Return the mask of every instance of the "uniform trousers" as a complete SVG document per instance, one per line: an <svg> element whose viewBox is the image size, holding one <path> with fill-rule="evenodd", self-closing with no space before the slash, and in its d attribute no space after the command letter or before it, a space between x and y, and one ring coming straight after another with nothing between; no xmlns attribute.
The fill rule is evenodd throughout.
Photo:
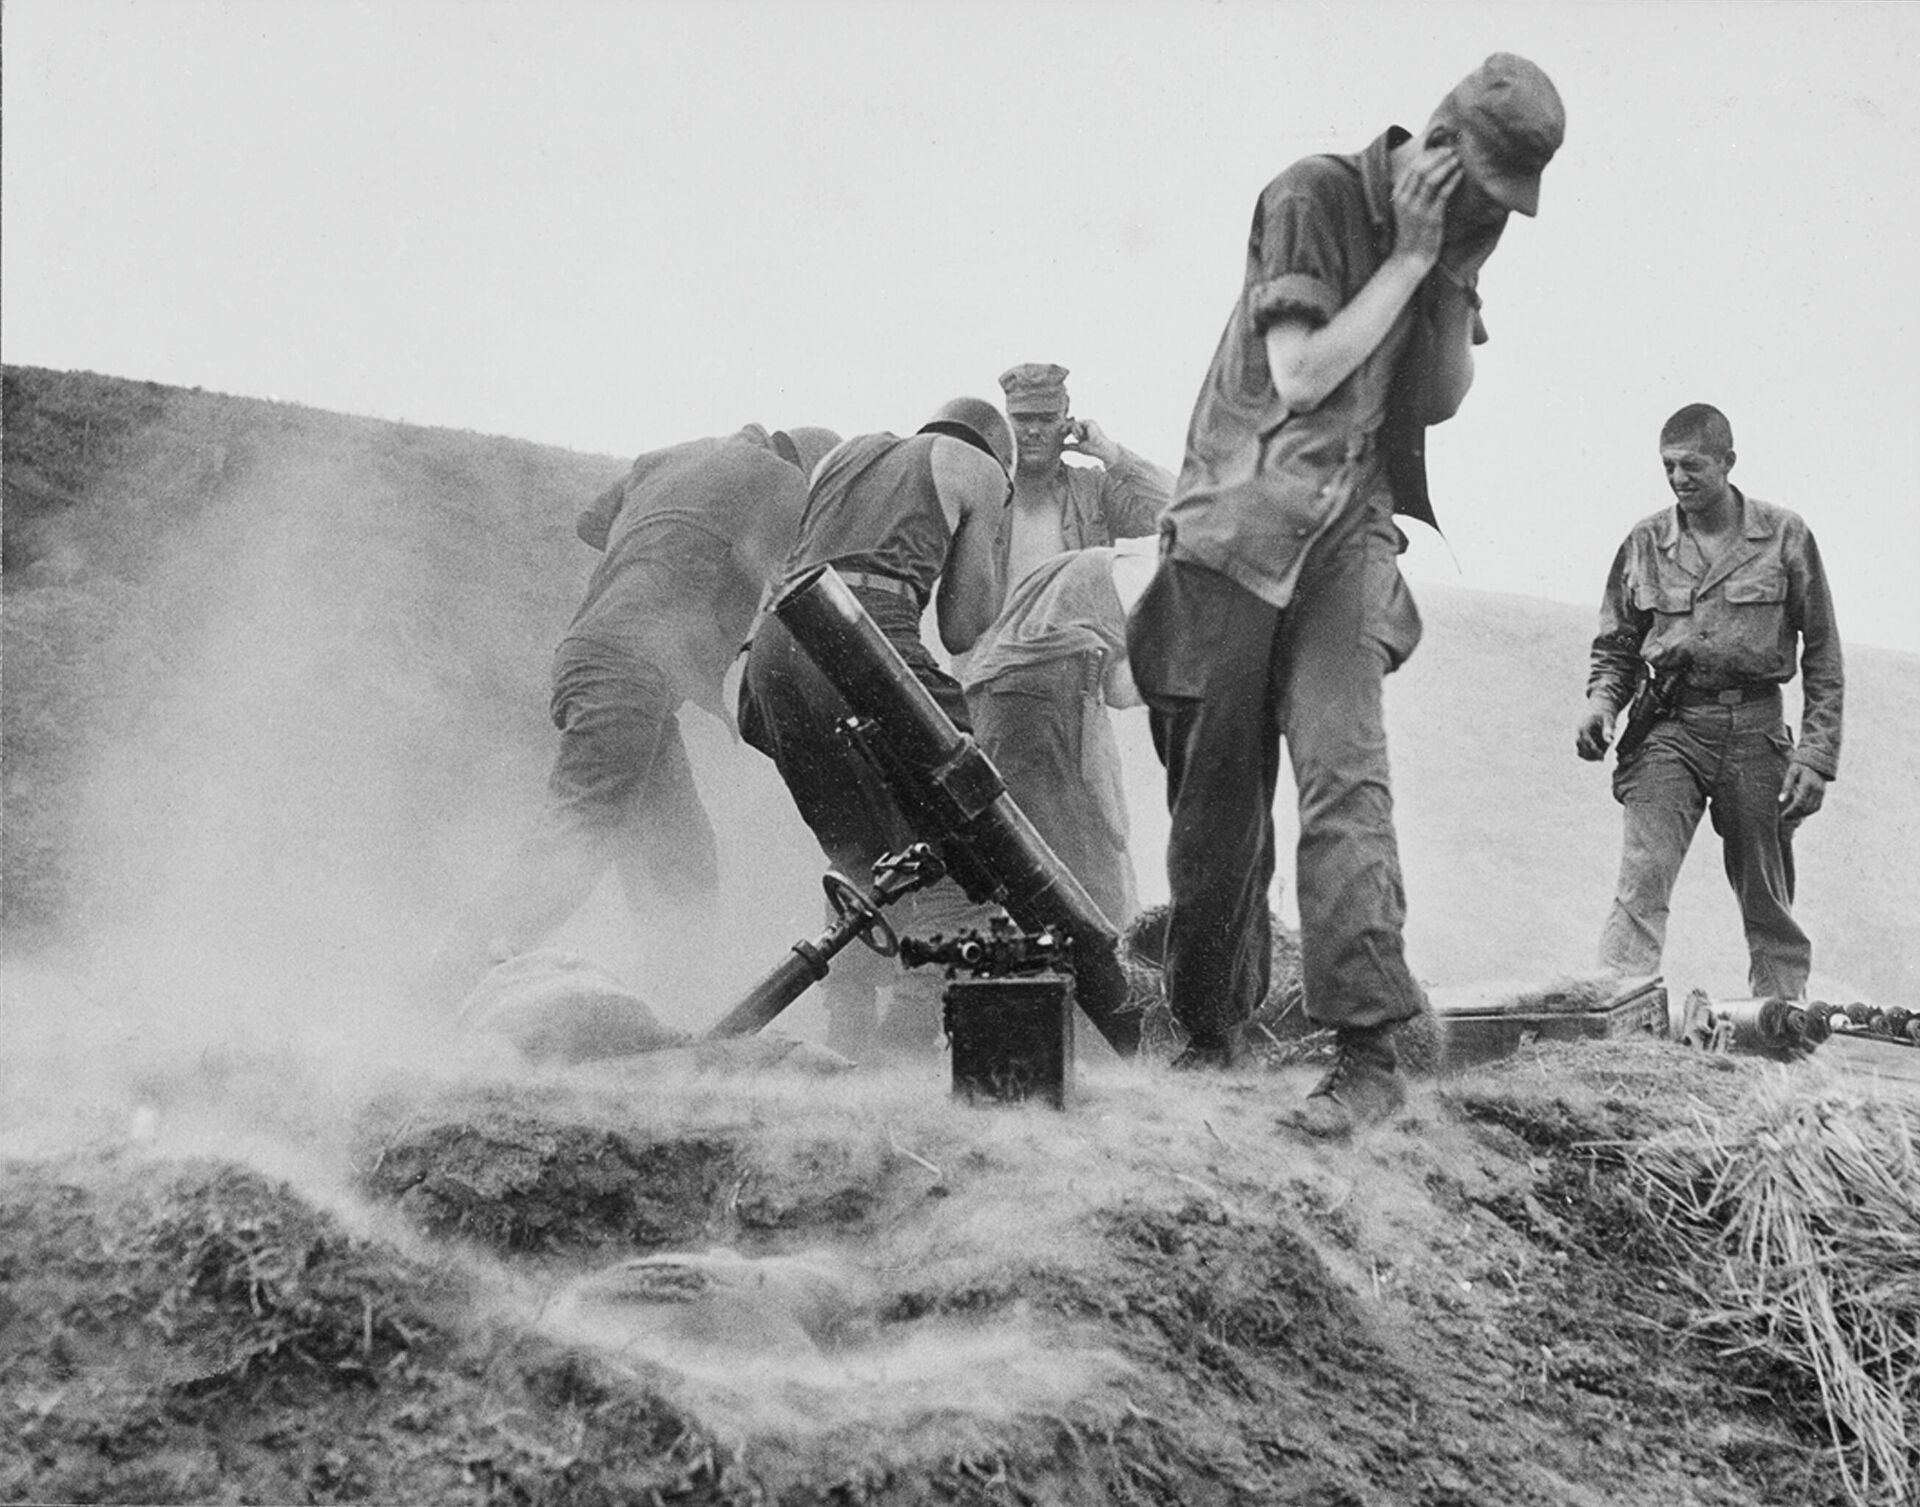
<svg viewBox="0 0 1920 1507"><path fill-rule="evenodd" d="M568 639L556 651L550 712L561 737L542 812L508 861L466 906L435 958L435 990L444 996L457 996L501 953L513 955L535 947L586 903L610 866L618 875L630 912L649 920L657 901L690 908L718 890L717 842L696 787L676 716L683 694L664 673L633 656L589 641ZM693 924L692 911L673 919L676 928Z"/></svg>
<svg viewBox="0 0 1920 1507"><path fill-rule="evenodd" d="M1803 998L1811 965L1811 942L1791 913L1794 890L1793 824L1781 822L1779 799L1794 747L1776 693L1736 704L1681 705L1675 715L1655 725L1639 748L1615 770L1612 788L1624 811L1623 855L1616 895L1601 936L1601 967L1636 976L1659 972L1672 889L1704 812L1721 840L1724 867L1742 914L1750 961L1749 985L1755 997Z"/></svg>
<svg viewBox="0 0 1920 1507"><path fill-rule="evenodd" d="M1217 571L1166 557L1129 623L1129 650L1137 684L1148 703L1156 749L1166 769L1172 825L1167 858L1170 895L1165 981L1173 1015L1197 1042L1219 1042L1254 1012L1268 989L1271 945L1268 893L1276 862L1273 811L1283 741L1296 779L1300 830L1295 864L1307 1016L1325 1026L1371 1027L1413 1017L1424 998L1404 959L1403 933L1406 905L1394 826L1382 698L1383 678L1412 652L1420 635L1419 616L1396 564L1400 538L1383 498L1353 505L1309 547L1291 603L1279 609Z"/></svg>
<svg viewBox="0 0 1920 1507"><path fill-rule="evenodd" d="M968 692L978 744L999 770L1016 803L1116 929L1125 929L1137 909L1136 885L1128 842L1128 825L1117 743L1102 697L1104 653L1092 649L1012 670Z"/></svg>

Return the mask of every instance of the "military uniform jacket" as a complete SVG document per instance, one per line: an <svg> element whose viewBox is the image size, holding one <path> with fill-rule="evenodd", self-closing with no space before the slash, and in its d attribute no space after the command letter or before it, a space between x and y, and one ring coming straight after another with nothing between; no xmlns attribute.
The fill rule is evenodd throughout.
<svg viewBox="0 0 1920 1507"><path fill-rule="evenodd" d="M1588 692L1616 712L1626 704L1639 680L1642 660L1661 670L1686 660L1690 687L1707 691L1789 682L1798 669L1804 676L1801 738L1793 759L1829 779L1836 776L1841 740L1844 676L1842 650L1830 591L1814 536L1798 513L1733 489L1741 520L1738 542L1710 568L1673 506L1639 520L1622 544L1610 569L1592 653Z"/></svg>

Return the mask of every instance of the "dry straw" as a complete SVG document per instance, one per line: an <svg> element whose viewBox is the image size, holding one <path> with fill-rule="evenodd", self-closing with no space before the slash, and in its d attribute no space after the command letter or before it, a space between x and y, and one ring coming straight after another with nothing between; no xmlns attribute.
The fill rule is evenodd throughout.
<svg viewBox="0 0 1920 1507"><path fill-rule="evenodd" d="M1732 1337L1731 1351L1759 1354L1813 1378L1851 1500L1865 1507L1920 1501L1920 1220L1920 1103L1783 1079L1772 1082L1739 1114L1666 1134L1632 1153L1649 1201L1664 1223L1699 1255L1717 1279L1707 1286L1701 1329Z"/></svg>

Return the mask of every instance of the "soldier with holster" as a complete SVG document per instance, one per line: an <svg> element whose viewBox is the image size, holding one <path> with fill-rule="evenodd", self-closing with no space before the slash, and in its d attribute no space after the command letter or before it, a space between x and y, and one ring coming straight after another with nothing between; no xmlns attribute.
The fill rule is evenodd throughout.
<svg viewBox="0 0 1920 1507"><path fill-rule="evenodd" d="M1799 822L1819 809L1837 767L1841 737L1844 664L1831 596L1814 537L1799 514L1743 493L1728 480L1735 458L1729 421L1709 404L1691 404L1672 415L1660 434L1660 455L1676 504L1637 522L1615 557L1604 594L1575 750L1588 761L1604 757L1617 715L1647 685L1620 741L1612 788L1624 811L1623 855L1616 895L1601 938L1599 963L1624 975L1648 975L1659 971L1672 888L1701 816L1710 810L1744 922L1750 957L1750 986L1755 997L1802 998L1810 969L1812 945L1792 914L1794 883L1792 839ZM1803 673L1804 706L1798 744L1783 721L1781 686Z"/></svg>

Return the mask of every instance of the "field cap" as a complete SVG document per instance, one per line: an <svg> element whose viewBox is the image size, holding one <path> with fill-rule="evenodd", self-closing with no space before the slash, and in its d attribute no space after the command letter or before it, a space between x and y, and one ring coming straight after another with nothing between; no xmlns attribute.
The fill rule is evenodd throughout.
<svg viewBox="0 0 1920 1507"><path fill-rule="evenodd" d="M998 378L1006 398L1006 407L1009 414L1054 414L1068 412L1069 400L1065 385L1068 369L1052 363L1023 363L1010 368Z"/></svg>
<svg viewBox="0 0 1920 1507"><path fill-rule="evenodd" d="M1450 92L1435 115L1460 129L1460 155L1468 171L1493 199L1508 209L1529 216L1537 215L1542 171L1564 140L1564 106L1550 78L1532 62L1511 53L1495 53Z"/></svg>

